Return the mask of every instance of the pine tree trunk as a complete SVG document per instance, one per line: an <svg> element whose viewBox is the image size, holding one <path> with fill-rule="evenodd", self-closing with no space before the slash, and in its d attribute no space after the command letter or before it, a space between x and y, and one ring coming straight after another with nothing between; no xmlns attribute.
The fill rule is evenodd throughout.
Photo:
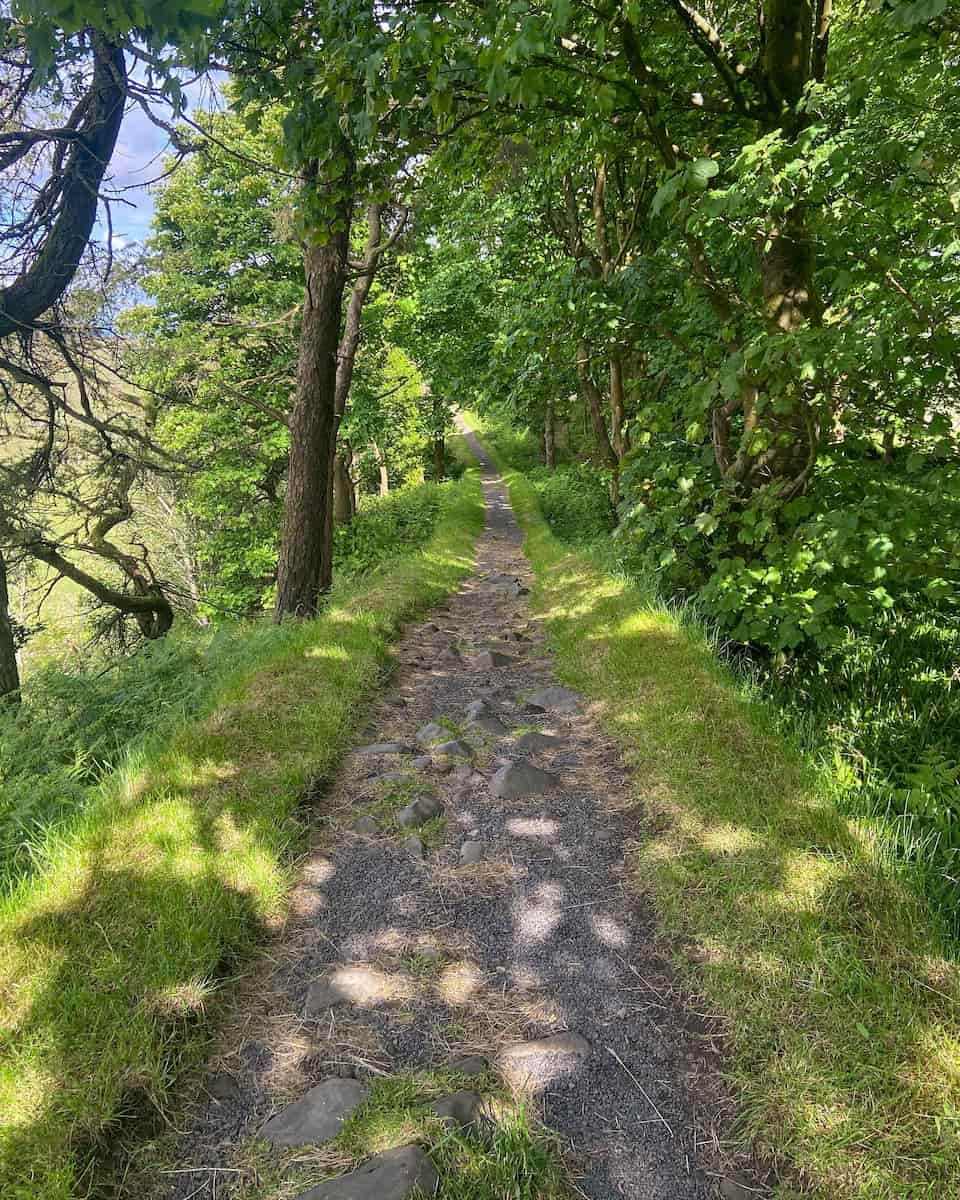
<svg viewBox="0 0 960 1200"><path fill-rule="evenodd" d="M12 623L9 612L9 596L5 561L0 553L0 701L15 702L19 700L20 683L15 643Z"/></svg>
<svg viewBox="0 0 960 1200"><path fill-rule="evenodd" d="M349 241L350 203L342 203L338 228L324 245L308 245L304 250L305 288L297 373L296 396L290 423L291 439L287 485L281 533L276 614L278 621L286 615L305 616L316 614L324 577L330 574L332 474L336 432L337 356Z"/></svg>

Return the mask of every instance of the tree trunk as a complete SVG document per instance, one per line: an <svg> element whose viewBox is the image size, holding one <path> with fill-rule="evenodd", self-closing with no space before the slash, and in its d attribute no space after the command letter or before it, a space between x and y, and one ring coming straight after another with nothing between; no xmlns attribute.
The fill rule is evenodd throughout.
<svg viewBox="0 0 960 1200"><path fill-rule="evenodd" d="M544 465L552 470L556 464L556 441L555 418L555 408L553 398L548 398L546 402L544 420L543 445Z"/></svg>
<svg viewBox="0 0 960 1200"><path fill-rule="evenodd" d="M623 361L619 354L612 354L609 364L612 447L620 463L630 447L625 431L626 421L626 410Z"/></svg>
<svg viewBox="0 0 960 1200"><path fill-rule="evenodd" d="M342 453L337 452L334 459L333 488L333 516L335 525L344 525L349 523L355 514L353 487L345 459Z"/></svg>
<svg viewBox="0 0 960 1200"><path fill-rule="evenodd" d="M604 414L604 400L589 373L589 350L585 343L580 343L577 352L577 369L581 392L585 402L596 444L597 452L601 465L616 470L619 465L619 459L611 443L607 429Z"/></svg>
<svg viewBox="0 0 960 1200"><path fill-rule="evenodd" d="M386 456L383 450L378 444L374 443L373 447L378 467L379 477L379 493L382 497L388 495L390 491L390 482L389 469Z"/></svg>
<svg viewBox="0 0 960 1200"><path fill-rule="evenodd" d="M304 249L305 289L300 339L295 402L290 420L291 438L287 484L281 532L276 609L277 621L286 615L305 616L316 614L324 579L330 579L332 532L332 473L336 434L337 360L343 293L345 288L351 206L348 199L340 203L339 229L333 230L324 245L309 245Z"/></svg>
<svg viewBox="0 0 960 1200"><path fill-rule="evenodd" d="M328 490L324 534L324 548L321 564L319 589L321 593L329 590L333 581L333 528L336 504L335 492L337 439L349 396L357 353L360 345L362 324L362 311L369 294L383 248L382 237L383 204L371 204L367 210L368 233L362 265L352 289L337 352L335 414L335 428L330 447L330 459L327 472ZM353 487L349 482L350 516L356 512L356 505L353 501ZM346 464L342 463L343 470L349 481Z"/></svg>
<svg viewBox="0 0 960 1200"><path fill-rule="evenodd" d="M2 554L0 554L0 702L19 702L20 683L13 627L9 612L9 595L7 582L6 565Z"/></svg>

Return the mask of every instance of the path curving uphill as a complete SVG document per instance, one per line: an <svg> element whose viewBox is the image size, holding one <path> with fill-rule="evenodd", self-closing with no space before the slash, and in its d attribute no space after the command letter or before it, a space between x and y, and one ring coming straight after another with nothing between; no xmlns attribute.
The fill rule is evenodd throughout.
<svg viewBox="0 0 960 1200"><path fill-rule="evenodd" d="M541 629L528 608L531 580L505 487L474 438L466 435L482 465L487 517L473 577L398 645L399 669L373 712L364 744L358 745L319 804L318 833L293 894L291 916L233 1014L226 1043L178 1148L178 1166L165 1193L172 1197L230 1195L236 1146L257 1136L288 1146L330 1136L373 1078L457 1059L467 1074L488 1063L513 1090L524 1094L567 1149L574 1191L593 1200L707 1200L717 1195L717 1178L696 1161L719 1094L703 1074L701 1051L710 1034L675 1003L650 912L627 878L625 850L640 833L626 770L583 699L557 684ZM433 1187L433 1166L412 1146L305 1194L312 1199L404 1195ZM470 1108L475 1099L468 1090L440 1103Z"/></svg>

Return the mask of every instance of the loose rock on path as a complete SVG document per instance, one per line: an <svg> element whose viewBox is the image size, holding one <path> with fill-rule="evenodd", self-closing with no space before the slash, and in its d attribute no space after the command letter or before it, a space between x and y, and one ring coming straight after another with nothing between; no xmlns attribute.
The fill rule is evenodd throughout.
<svg viewBox="0 0 960 1200"><path fill-rule="evenodd" d="M242 991L213 1080L194 1107L167 1194L172 1198L228 1196L236 1146L259 1135L292 1145L311 1124L333 1132L363 1086L337 1076L371 1077L459 1060L482 1072L488 1062L564 1139L580 1194L594 1200L714 1200L720 1176L699 1169L697 1148L712 1127L719 1090L709 1083L710 1026L679 1008L649 911L626 877L625 843L643 835L626 770L583 699L556 682L540 626L529 610L530 573L503 485L486 462L483 481L488 516L473 577L398 646L399 670L374 711L363 744L349 757L321 805L314 849L306 861L286 926L269 948L269 961ZM411 1179L432 1186L431 1165L413 1146L367 1162L337 1190L324 1183L310 1197L407 1195ZM452 1120L476 1111L481 1099L465 1091L449 1104Z"/></svg>

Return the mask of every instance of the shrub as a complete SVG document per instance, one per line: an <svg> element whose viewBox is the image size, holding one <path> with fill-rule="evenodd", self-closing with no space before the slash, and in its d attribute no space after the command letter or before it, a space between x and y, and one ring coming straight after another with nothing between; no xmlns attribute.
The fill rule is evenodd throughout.
<svg viewBox="0 0 960 1200"><path fill-rule="evenodd" d="M359 511L351 522L335 529L334 550L336 569L352 577L366 573L397 553L422 546L432 534L441 508L445 485L428 483L390 493L386 496L363 497Z"/></svg>
<svg viewBox="0 0 960 1200"><path fill-rule="evenodd" d="M528 476L536 491L541 510L553 533L563 541L574 543L590 541L611 533L616 524L616 512L610 498L607 483L601 472L587 464L579 464L551 469L541 467L529 472Z"/></svg>

